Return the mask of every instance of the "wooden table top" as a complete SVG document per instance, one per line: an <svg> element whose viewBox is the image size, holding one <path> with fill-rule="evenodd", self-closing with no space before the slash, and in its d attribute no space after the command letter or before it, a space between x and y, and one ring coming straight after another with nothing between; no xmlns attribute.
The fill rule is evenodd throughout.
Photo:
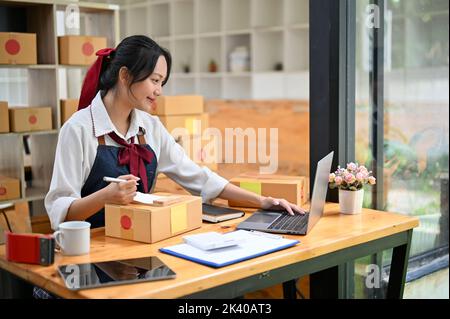
<svg viewBox="0 0 450 319"><path fill-rule="evenodd" d="M245 217L216 224L205 224L199 229L153 244L147 244L108 237L104 237L104 228L94 229L91 233L91 247L90 254L82 256L63 256L59 253L55 253L55 263L49 267L8 262L5 258L5 245L0 245L0 267L34 284L66 298L175 298L180 297L268 271L283 266L295 263L349 247L381 238L408 230L416 227L420 224L417 218L391 213L367 209L358 215L346 215L340 214L338 204L326 204L324 215L307 236L284 236L288 238L298 239L301 243L294 247L221 268L216 269L159 252L159 248L181 243L183 235L210 231L227 232L232 231L237 224L248 217L248 212ZM175 279L75 291L67 289L57 271L57 265L95 262L120 259L138 258L148 256L157 256L177 273ZM221 226L232 226L225 229Z"/></svg>

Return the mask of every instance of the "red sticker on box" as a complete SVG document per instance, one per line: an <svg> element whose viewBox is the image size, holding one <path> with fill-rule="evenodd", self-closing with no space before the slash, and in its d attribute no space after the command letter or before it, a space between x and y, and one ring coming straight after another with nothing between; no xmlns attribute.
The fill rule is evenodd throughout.
<svg viewBox="0 0 450 319"><path fill-rule="evenodd" d="M0 187L0 195L6 195L7 191L6 188L2 187Z"/></svg>
<svg viewBox="0 0 450 319"><path fill-rule="evenodd" d="M132 221L129 216L125 215L123 216L122 216L120 221L122 228L124 228L126 230L130 229L132 225Z"/></svg>
<svg viewBox="0 0 450 319"><path fill-rule="evenodd" d="M13 39L9 39L11 40L6 41L5 45L5 49L7 53L11 55L15 55L19 53L21 48L20 44L17 40Z"/></svg>
<svg viewBox="0 0 450 319"><path fill-rule="evenodd" d="M93 45L89 42L85 42L82 46L82 53L86 56L90 56L94 53L94 49Z"/></svg>
<svg viewBox="0 0 450 319"><path fill-rule="evenodd" d="M37 117L34 115L29 116L29 120L28 118L30 124L36 124L37 120Z"/></svg>

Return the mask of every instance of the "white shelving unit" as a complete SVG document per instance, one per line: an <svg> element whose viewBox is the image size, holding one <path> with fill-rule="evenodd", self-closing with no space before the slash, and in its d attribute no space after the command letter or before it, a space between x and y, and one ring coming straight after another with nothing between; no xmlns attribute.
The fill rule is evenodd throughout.
<svg viewBox="0 0 450 319"><path fill-rule="evenodd" d="M80 14L80 28L75 30L66 29L64 16L67 5L74 2L58 0L52 2L35 0L8 1L0 0L0 10L20 10L24 21L15 25L2 24L2 31L11 32L31 32L37 34L37 50L38 60L36 65L0 65L0 100L8 102L9 106L50 106L52 110L52 116L53 128L48 131L0 134L0 174L19 179L21 183L21 199L0 202L2 204L23 201L29 201L32 215L46 214L43 201L48 191L51 179L58 134L61 127L60 116L60 99L71 98L78 98L83 78L87 68L61 65L58 60L58 46L57 36L68 34L80 34L94 36L106 36L109 47L117 45L119 40L119 5L87 2L77 3ZM27 186L25 178L25 165L32 165L32 185ZM24 137L29 141L30 155L24 156ZM14 29L16 25L26 26L25 30Z"/></svg>
<svg viewBox="0 0 450 319"><path fill-rule="evenodd" d="M164 89L164 94L172 95L183 94L201 94L209 98L236 99L281 99L286 98L309 99L309 0L157 0L151 1L123 0L121 6L122 36L137 34L144 34L153 38L162 46L170 50L173 57L172 78ZM247 46L250 56L250 66L247 72L231 74L229 57L231 52L238 46ZM217 66L217 72L210 72L209 65L213 59Z"/></svg>

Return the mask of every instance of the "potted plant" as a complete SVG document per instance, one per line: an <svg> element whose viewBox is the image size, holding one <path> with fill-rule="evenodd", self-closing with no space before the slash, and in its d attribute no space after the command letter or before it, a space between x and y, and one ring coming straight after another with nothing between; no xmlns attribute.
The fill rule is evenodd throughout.
<svg viewBox="0 0 450 319"><path fill-rule="evenodd" d="M337 170L329 175L329 187L332 189L339 188L339 200L340 212L344 214L358 214L361 212L362 208L364 193L364 185L368 184L371 185L376 185L376 178L372 176L372 172L368 171L366 167L355 163L349 163L345 168L341 168L339 165Z"/></svg>
<svg viewBox="0 0 450 319"><path fill-rule="evenodd" d="M208 68L209 72L213 72L211 73L217 72L217 68L218 68L217 64L214 59L211 59L209 63Z"/></svg>

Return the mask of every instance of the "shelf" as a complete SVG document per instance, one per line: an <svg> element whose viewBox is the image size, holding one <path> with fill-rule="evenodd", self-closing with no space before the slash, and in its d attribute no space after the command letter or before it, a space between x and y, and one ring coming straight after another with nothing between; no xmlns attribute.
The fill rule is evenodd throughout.
<svg viewBox="0 0 450 319"><path fill-rule="evenodd" d="M172 84L173 85L172 94L177 95L191 95L196 93L195 83L195 79L187 78L181 78L179 79L175 78Z"/></svg>
<svg viewBox="0 0 450 319"><path fill-rule="evenodd" d="M249 50L249 54L250 58L252 56L251 49L251 39L250 34L242 34L238 35L229 35L225 37L225 54L226 64L227 66L226 71L230 71L230 54L238 47L245 47ZM247 71L251 71L251 61L249 61L249 70Z"/></svg>
<svg viewBox="0 0 450 319"><path fill-rule="evenodd" d="M301 72L294 72L290 73L290 72L285 75L285 86L284 84L285 90L285 98L292 99L297 99L307 101L309 100L309 71L305 71Z"/></svg>
<svg viewBox="0 0 450 319"><path fill-rule="evenodd" d="M173 36L174 35L194 34L194 4L193 0L184 0L182 1L176 1L172 3L172 12L171 17L172 25L171 24Z"/></svg>
<svg viewBox="0 0 450 319"><path fill-rule="evenodd" d="M259 99L280 99L285 97L285 76L283 72L269 72L265 73L259 73L253 76L253 86L254 88L253 93L253 97Z"/></svg>
<svg viewBox="0 0 450 319"><path fill-rule="evenodd" d="M255 6L252 11L252 27L258 28L265 27L279 27L283 26L283 13L284 5L283 1L277 0L258 0Z"/></svg>
<svg viewBox="0 0 450 319"><path fill-rule="evenodd" d="M252 98L252 80L249 76L248 78L244 77L234 77L230 78L224 78L224 92L222 98L225 99L248 99Z"/></svg>
<svg viewBox="0 0 450 319"><path fill-rule="evenodd" d="M149 10L150 32L150 36L155 37L162 37L170 35L169 15L170 11L169 10L169 4L165 3L166 4L151 4L148 9Z"/></svg>
<svg viewBox="0 0 450 319"><path fill-rule="evenodd" d="M309 30L298 29L294 29L287 32L286 55L286 71L303 71L309 69Z"/></svg>
<svg viewBox="0 0 450 319"><path fill-rule="evenodd" d="M292 88L303 83L289 83L288 79L295 81L303 80L302 74L309 69L309 0L167 0L163 1L148 1L147 21L156 20L151 17L152 8L159 7L159 17L168 15L164 32L152 34L152 26L142 33L153 35L158 44L169 49L173 58L172 74L169 83L164 89L165 94L179 94L188 93L204 94L209 97L224 98L257 98L270 95L277 99L296 95ZM242 72L231 72L230 54L238 47L246 47L248 54L247 59L244 52L236 57L236 70L246 69ZM275 93L263 92L272 90L261 80L263 78L275 80ZM208 68L210 59L215 59L218 66L217 72L210 73ZM142 5L130 0L124 7L125 12ZM183 65L190 64L189 73L184 73ZM302 89L298 96L304 96ZM131 21L140 17L136 16Z"/></svg>
<svg viewBox="0 0 450 319"><path fill-rule="evenodd" d="M58 5L56 8L56 36L71 35L98 36L106 37L108 47L114 47L118 44L119 38L119 30L116 26L116 22L120 21L119 11L115 9L109 9L103 5L96 7L94 3L90 3L95 6L89 7L80 6L79 17L79 29L74 22L73 26L67 25L66 16L66 10L67 6L63 5ZM125 16L122 16L122 22L131 22L126 26L132 31L139 31L140 34L142 29L139 29L139 23L141 22L145 25L147 19L134 21ZM132 13L138 15L141 11L145 11L145 8ZM136 25L136 29L133 29Z"/></svg>
<svg viewBox="0 0 450 319"><path fill-rule="evenodd" d="M198 36L200 39L203 38L217 37L221 37L223 33L221 32L205 32L203 33L199 33Z"/></svg>
<svg viewBox="0 0 450 319"><path fill-rule="evenodd" d="M309 23L299 23L295 24L289 25L289 28L292 29L297 29L308 30L309 28Z"/></svg>
<svg viewBox="0 0 450 319"><path fill-rule="evenodd" d="M255 55L254 64L254 70L257 72L275 71L278 63L282 65L282 71L285 67L284 62L283 50L284 42L283 36L283 32L277 31L272 32L259 32L255 34L254 43L254 50L257 52L264 52L264 54Z"/></svg>
<svg viewBox="0 0 450 319"><path fill-rule="evenodd" d="M54 134L58 134L59 131L55 129L55 130L38 131L22 132L18 133L14 132L4 133L0 133L0 137L11 136L19 136L17 137L23 136L42 135Z"/></svg>
<svg viewBox="0 0 450 319"><path fill-rule="evenodd" d="M217 67L217 71L219 72L223 71L223 66L221 54L222 54L221 43L221 37L209 37L207 38L200 38L199 41L199 55L198 53L199 59L199 72L209 72L209 65L211 61L215 61Z"/></svg>
<svg viewBox="0 0 450 319"><path fill-rule="evenodd" d="M134 7L129 9L126 16L126 21L127 29L126 36L129 36L137 34L141 34L144 30L148 30L147 21L149 21L147 12L148 8L146 5L142 7Z"/></svg>
<svg viewBox="0 0 450 319"><path fill-rule="evenodd" d="M32 215L35 210L44 211L43 202L50 185L52 174L60 124L60 99L67 96L71 97L79 94L84 75L87 70L88 66L67 66L58 64L58 53L57 36L68 34L78 34L90 36L103 36L107 38L107 45L111 47L118 45L119 33L119 6L110 4L86 2L75 2L80 14L80 20L79 28L71 28L65 19L67 5L75 3L73 1L30 0L16 1L0 1L0 6L3 14L9 14L9 10L13 11L12 18L2 22L2 31L13 32L26 32L37 33L37 64L31 65L0 65L0 100L7 100L9 106L51 106L52 112L53 130L0 134L0 174L19 179L21 183L21 199L0 202L0 204L13 203L24 201L32 202L30 209ZM27 188L25 178L25 165L32 167L32 187ZM25 155L24 146L24 141L28 141L30 154ZM131 24L124 27L133 27L138 20L128 19ZM120 19L127 22L126 15L121 11ZM145 14L142 21L149 21ZM139 14L142 9L131 14Z"/></svg>
<svg viewBox="0 0 450 319"><path fill-rule="evenodd" d="M51 18L53 15L53 5L42 3L31 3L27 4L26 2L21 3L8 1L9 2L0 2L0 6L3 14L14 17L2 23L2 31L7 32L19 32L36 33L36 41L37 63L40 64L56 64L56 41L54 40L54 25ZM39 39L52 39L49 41L39 41ZM21 20L27 22L23 24L16 22Z"/></svg>
<svg viewBox="0 0 450 319"><path fill-rule="evenodd" d="M224 4L224 10L225 22L224 26L225 30L235 30L250 29L250 25L251 17L250 12L251 0L227 0L226 4Z"/></svg>
<svg viewBox="0 0 450 319"><path fill-rule="evenodd" d="M208 99L220 98L221 96L222 87L222 82L221 78L217 77L218 78L203 78L199 80L199 86L198 93Z"/></svg>
<svg viewBox="0 0 450 319"><path fill-rule="evenodd" d="M285 19L288 25L302 24L309 23L309 0L284 0L287 2L285 14Z"/></svg>
<svg viewBox="0 0 450 319"><path fill-rule="evenodd" d="M33 64L27 65L7 64L0 64L0 69L55 69L58 67L54 64Z"/></svg>
<svg viewBox="0 0 450 319"><path fill-rule="evenodd" d="M29 188L26 188L25 191L25 195L24 200L31 201L44 199L48 191L48 189L41 187L33 187Z"/></svg>
<svg viewBox="0 0 450 319"><path fill-rule="evenodd" d="M221 0L199 0L197 9L198 11L198 33L204 33L219 32L221 29L221 25L222 21L221 16Z"/></svg>
<svg viewBox="0 0 450 319"><path fill-rule="evenodd" d="M171 76L173 79L178 78L193 78L191 79L195 78L195 74L193 73L172 73Z"/></svg>
<svg viewBox="0 0 450 319"><path fill-rule="evenodd" d="M234 72L236 73L231 72L227 72L223 74L226 76L224 77L249 77L254 73L248 72Z"/></svg>
<svg viewBox="0 0 450 319"><path fill-rule="evenodd" d="M174 73L184 73L184 65L188 65L190 69L190 73L196 70L195 59L195 54L194 39L185 39L183 40L174 40L173 52L172 56L173 58L172 65L172 69Z"/></svg>
<svg viewBox="0 0 450 319"><path fill-rule="evenodd" d="M198 76L201 78L219 78L223 77L225 73L219 72L204 72L202 73L198 73Z"/></svg>

